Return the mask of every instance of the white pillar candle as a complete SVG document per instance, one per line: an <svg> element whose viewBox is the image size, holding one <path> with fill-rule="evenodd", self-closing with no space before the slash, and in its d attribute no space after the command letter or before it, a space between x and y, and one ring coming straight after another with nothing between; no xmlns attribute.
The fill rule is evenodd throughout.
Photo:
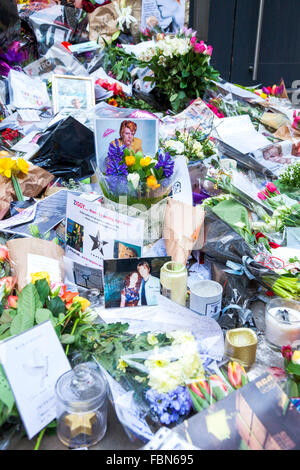
<svg viewBox="0 0 300 470"><path fill-rule="evenodd" d="M275 346L280 347L289 345L293 345L294 342L300 340L300 303L292 300L274 299L267 305L266 312L266 340Z"/></svg>

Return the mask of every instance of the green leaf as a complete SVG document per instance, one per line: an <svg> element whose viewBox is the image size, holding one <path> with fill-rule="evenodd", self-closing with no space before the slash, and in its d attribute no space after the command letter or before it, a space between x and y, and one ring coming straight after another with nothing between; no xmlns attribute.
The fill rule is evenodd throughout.
<svg viewBox="0 0 300 470"><path fill-rule="evenodd" d="M178 94L176 93L170 96L170 102L174 102L178 97Z"/></svg>
<svg viewBox="0 0 300 470"><path fill-rule="evenodd" d="M118 39L119 36L121 32L120 30L118 31L117 31L112 35L111 40L113 42Z"/></svg>
<svg viewBox="0 0 300 470"><path fill-rule="evenodd" d="M54 316L58 316L60 314L65 314L66 310L64 302L62 301L60 297L56 297L49 300L49 299L46 300L46 304L47 308L51 311Z"/></svg>
<svg viewBox="0 0 300 470"><path fill-rule="evenodd" d="M124 151L124 156L127 157L125 156L130 156L131 155L130 150L126 147Z"/></svg>
<svg viewBox="0 0 300 470"><path fill-rule="evenodd" d="M53 316L50 310L42 308L38 309L35 316L35 320L37 324L39 324L45 321L50 320L53 326L56 326L56 320Z"/></svg>
<svg viewBox="0 0 300 470"><path fill-rule="evenodd" d="M75 340L75 336L70 334L63 334L60 339L61 344L73 344Z"/></svg>
<svg viewBox="0 0 300 470"><path fill-rule="evenodd" d="M7 407L10 414L14 404L14 398L12 393L10 387L3 370L1 365L0 368L0 401L4 403Z"/></svg>
<svg viewBox="0 0 300 470"><path fill-rule="evenodd" d="M290 361L287 368L287 371L300 377L300 365L298 364L294 364L294 363Z"/></svg>
<svg viewBox="0 0 300 470"><path fill-rule="evenodd" d="M50 293L50 288L48 283L46 279L40 279L35 282L35 286L38 292L42 305L44 305L46 300L48 297Z"/></svg>
<svg viewBox="0 0 300 470"><path fill-rule="evenodd" d="M42 307L38 292L35 286L31 283L23 288L19 296L17 307L17 314L26 314L34 318L35 313L37 309Z"/></svg>

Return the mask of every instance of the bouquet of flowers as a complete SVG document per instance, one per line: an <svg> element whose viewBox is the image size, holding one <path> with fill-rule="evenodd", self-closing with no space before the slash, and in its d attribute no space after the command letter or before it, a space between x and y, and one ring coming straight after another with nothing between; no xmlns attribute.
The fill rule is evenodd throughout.
<svg viewBox="0 0 300 470"><path fill-rule="evenodd" d="M164 153L159 150L153 158L150 156L146 156L140 151L135 153L117 142L116 145L110 145L108 155L106 159L104 172L100 176L100 184L103 192L106 197L116 202L120 202L120 198L125 199L128 205L138 204L143 205L148 209L153 204L157 203L169 194L173 179L174 171L174 162L171 156L168 152Z"/></svg>
<svg viewBox="0 0 300 470"><path fill-rule="evenodd" d="M20 185L17 177L21 174L21 176L28 174L29 168L29 164L23 158L14 159L8 156L8 152L2 151L0 157L0 174L4 177L12 180L12 181L17 198L19 201L23 201L24 199Z"/></svg>
<svg viewBox="0 0 300 470"><path fill-rule="evenodd" d="M175 112L179 112L185 108L188 101L197 97L202 97L210 80L216 80L220 74L210 65L210 60L213 50L211 46L206 45L203 41L197 42L197 38L193 35L188 37L169 36L163 37L157 41L156 46L148 49L139 55L140 67L148 67L154 72L154 76L148 76L143 79L147 81L155 82L156 89L161 93L167 107L171 107Z"/></svg>
<svg viewBox="0 0 300 470"><path fill-rule="evenodd" d="M246 373L244 367L235 361L232 362L228 362L227 367L223 366L220 368L221 374L206 374L205 379L189 384L189 390L192 400L194 409L199 412L225 397L234 391L240 388L248 383L248 378Z"/></svg>
<svg viewBox="0 0 300 470"><path fill-rule="evenodd" d="M176 138L167 140L162 143L162 147L172 156L185 155L188 164L206 160L207 163L213 163L217 164L218 160L218 154L217 149L212 139L199 130L189 132L185 131L176 131Z"/></svg>

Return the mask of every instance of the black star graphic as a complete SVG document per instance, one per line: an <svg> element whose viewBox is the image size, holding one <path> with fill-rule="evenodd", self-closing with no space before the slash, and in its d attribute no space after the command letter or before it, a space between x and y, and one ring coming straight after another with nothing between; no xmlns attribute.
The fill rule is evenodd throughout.
<svg viewBox="0 0 300 470"><path fill-rule="evenodd" d="M99 249L100 252L104 257L103 248L109 242L103 241L102 242L100 235L99 230L96 236L89 235L93 242L93 246L91 250L92 251Z"/></svg>

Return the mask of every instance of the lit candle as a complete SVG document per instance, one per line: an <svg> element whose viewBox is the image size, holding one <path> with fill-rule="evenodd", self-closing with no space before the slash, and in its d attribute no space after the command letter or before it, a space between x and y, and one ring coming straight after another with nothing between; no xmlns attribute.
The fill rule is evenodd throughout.
<svg viewBox="0 0 300 470"><path fill-rule="evenodd" d="M267 304L266 313L266 338L268 342L277 347L281 347L285 345L293 345L294 342L300 340L300 303L292 300L274 299Z"/></svg>

